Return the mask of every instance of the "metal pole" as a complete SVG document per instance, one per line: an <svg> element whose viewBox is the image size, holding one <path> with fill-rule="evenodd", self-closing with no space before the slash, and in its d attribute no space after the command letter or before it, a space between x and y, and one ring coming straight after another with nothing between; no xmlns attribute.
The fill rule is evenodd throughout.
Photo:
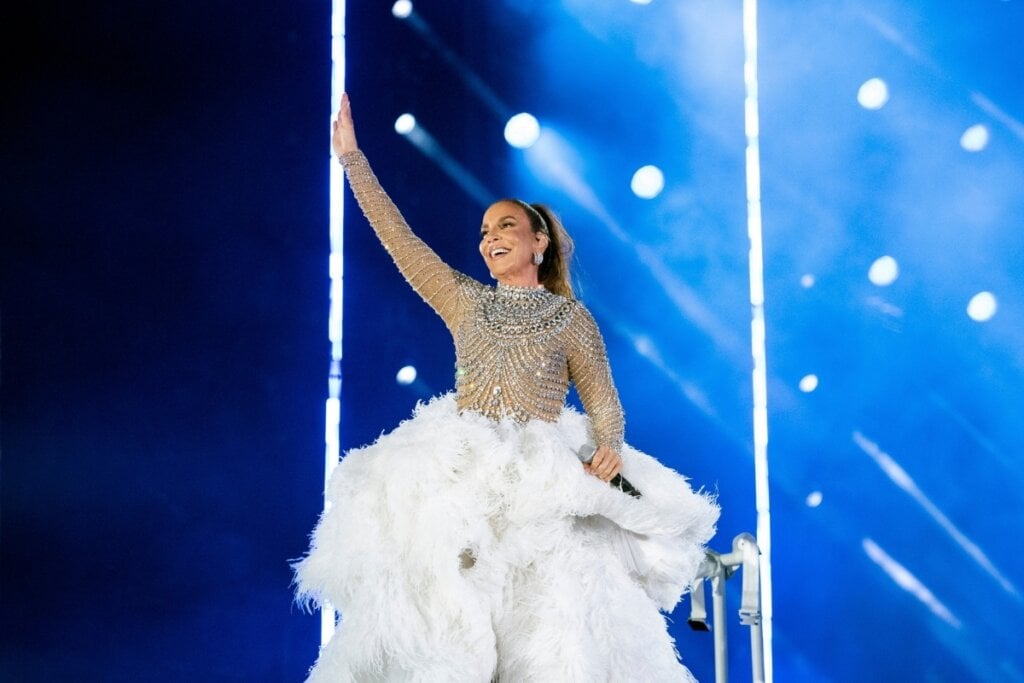
<svg viewBox="0 0 1024 683"><path fill-rule="evenodd" d="M738 570L742 570L742 594L739 615L741 624L750 626L752 673L753 683L765 683L764 636L761 624L760 576L759 565L760 553L755 537L746 531L733 538L733 548L729 553L721 554L708 550L691 589L691 611L688 623L695 630L703 631L712 630L714 635L716 683L728 683L728 646L726 608L726 581ZM710 580L713 594L713 628L707 627L704 591L704 580Z"/></svg>
<svg viewBox="0 0 1024 683"><path fill-rule="evenodd" d="M753 683L764 683L765 681L763 654L763 635L760 623L751 626L750 632L752 659L752 675Z"/></svg>
<svg viewBox="0 0 1024 683"><path fill-rule="evenodd" d="M726 574L723 566L719 564L715 574L711 579L713 594L713 625L715 649L715 659L716 683L728 683L728 667L726 605Z"/></svg>

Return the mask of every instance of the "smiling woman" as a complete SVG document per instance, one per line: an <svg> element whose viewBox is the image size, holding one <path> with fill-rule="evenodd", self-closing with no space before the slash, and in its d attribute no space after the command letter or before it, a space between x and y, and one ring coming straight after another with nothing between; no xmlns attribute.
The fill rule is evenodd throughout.
<svg viewBox="0 0 1024 683"><path fill-rule="evenodd" d="M480 251L493 278L508 284L529 287L539 287L539 267L543 262L545 253L550 243L547 225L535 208L524 202L513 200L502 200L492 205L485 213L481 230Z"/></svg>
<svg viewBox="0 0 1024 683"><path fill-rule="evenodd" d="M572 240L555 213L544 204L530 204L518 199L505 198L495 203L485 213L481 233L480 251L493 279L521 286L544 286L547 290L570 299L574 298L569 269L574 247Z"/></svg>
<svg viewBox="0 0 1024 683"><path fill-rule="evenodd" d="M347 453L333 473L326 496L329 504L314 533L311 551L295 567L300 596L317 603L333 603L341 613L340 628L321 652L309 680L693 680L678 656L660 610L671 611L695 576L719 513L712 496L693 491L683 477L623 442L624 417L597 325L587 309L572 297L567 265L573 246L556 216L545 207L505 198L488 207L482 222L480 252L498 285L489 287L448 266L414 234L380 185L356 142L347 96L335 124L334 147L358 202L404 277L444 321L454 339L457 365L454 391L417 408L413 417L373 444ZM570 383L576 385L586 416L564 405ZM643 495L634 498L613 484L621 471ZM580 450L595 451L592 461L581 463Z"/></svg>

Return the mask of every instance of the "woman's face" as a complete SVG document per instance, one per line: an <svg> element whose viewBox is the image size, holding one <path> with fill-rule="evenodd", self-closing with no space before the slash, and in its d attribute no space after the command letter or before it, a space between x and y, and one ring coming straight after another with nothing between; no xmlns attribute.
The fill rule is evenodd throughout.
<svg viewBox="0 0 1024 683"><path fill-rule="evenodd" d="M538 267L532 263L533 253L542 253L548 244L548 237L542 233L534 233L525 209L513 202L502 201L492 205L484 214L481 232L480 251L489 270L496 279L507 284L524 285L536 285Z"/></svg>

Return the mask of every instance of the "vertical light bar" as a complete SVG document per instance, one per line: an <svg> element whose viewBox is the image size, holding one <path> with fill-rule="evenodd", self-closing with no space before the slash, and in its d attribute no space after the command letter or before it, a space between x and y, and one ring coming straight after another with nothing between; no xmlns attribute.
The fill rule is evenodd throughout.
<svg viewBox="0 0 1024 683"><path fill-rule="evenodd" d="M325 409L325 455L324 486L326 507L326 486L340 456L340 417L342 337L343 249L343 199L344 179L343 170L333 157L332 149L328 144L329 184L329 239L330 251L328 263L330 287L329 300L328 334L330 343L330 355L327 399ZM331 31L331 57L332 63L329 114L327 125L329 140L332 128L331 123L345 88L345 0L332 0ZM334 634L336 617L334 607L327 602L321 608L321 646L329 641Z"/></svg>
<svg viewBox="0 0 1024 683"><path fill-rule="evenodd" d="M750 301L752 314L751 333L753 404L753 430L756 510L757 514L757 543L761 553L759 568L761 588L761 609L765 682L771 683L773 679L772 652L772 621L771 552L768 459L767 383L764 302L761 196L757 62L757 0L743 0L743 17L744 56L746 159L746 183L748 216Z"/></svg>

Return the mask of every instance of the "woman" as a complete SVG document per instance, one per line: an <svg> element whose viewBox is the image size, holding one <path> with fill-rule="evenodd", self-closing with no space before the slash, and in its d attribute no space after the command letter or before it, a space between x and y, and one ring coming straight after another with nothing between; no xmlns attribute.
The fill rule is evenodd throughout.
<svg viewBox="0 0 1024 683"><path fill-rule="evenodd" d="M480 232L480 252L497 285L488 287L451 268L413 234L378 182L357 144L348 98L343 96L331 141L357 201L406 280L443 319L454 338L457 362L455 392L416 407L414 416L372 445L346 453L329 483L326 509L314 532L309 554L295 565L299 596L313 602L330 601L342 615L335 637L322 648L310 681L644 681L693 680L679 660L660 610L671 611L695 575L719 512L709 495L693 492L683 477L623 442L623 416L599 331L590 313L573 297L567 273L571 242L555 216L543 206L505 199L486 209ZM608 483L622 471L642 496L631 497ZM570 380L576 385L586 416L564 405ZM597 447L591 464L581 464L577 454L586 443Z"/></svg>

